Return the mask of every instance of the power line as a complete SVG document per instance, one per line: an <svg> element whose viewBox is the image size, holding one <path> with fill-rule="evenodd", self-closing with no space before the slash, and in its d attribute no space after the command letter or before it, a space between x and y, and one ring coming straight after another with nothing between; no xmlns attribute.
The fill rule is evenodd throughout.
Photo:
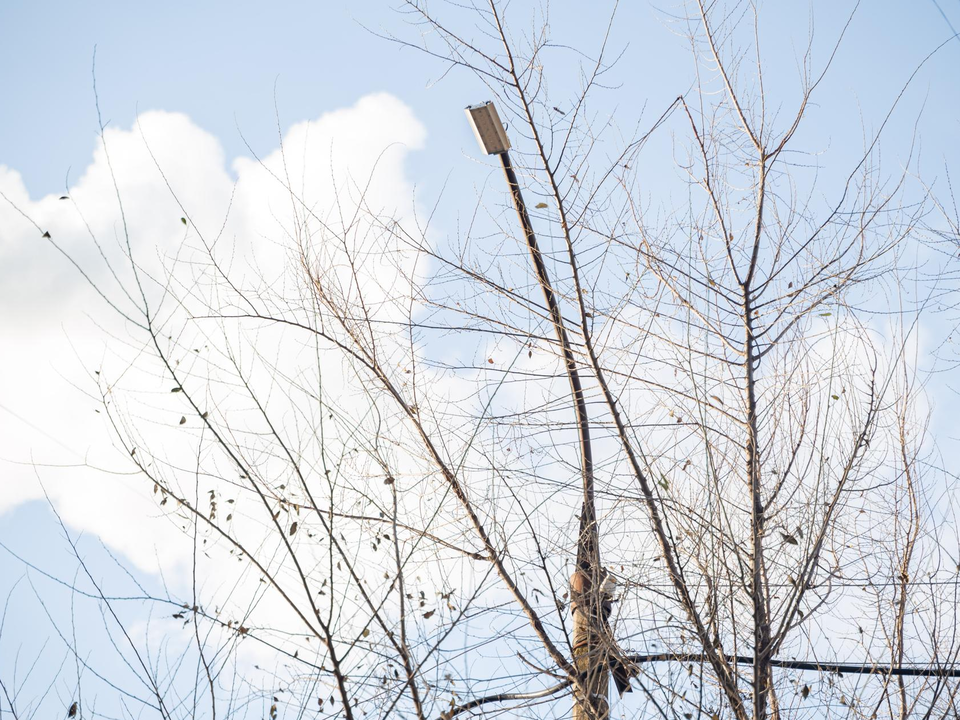
<svg viewBox="0 0 960 720"><path fill-rule="evenodd" d="M824 672L833 672L839 674L873 674L887 676L935 677L960 677L960 669L951 665L913 666L893 666L873 664L856 664L800 660L772 659L768 663L773 667ZM697 663L710 662L705 654L689 653L629 654L626 659L636 664L656 662L688 662ZM727 655L723 658L729 663L741 665L754 663L754 656Z"/></svg>
<svg viewBox="0 0 960 720"><path fill-rule="evenodd" d="M958 34L949 19L940 6L937 0L931 0L956 38Z"/></svg>

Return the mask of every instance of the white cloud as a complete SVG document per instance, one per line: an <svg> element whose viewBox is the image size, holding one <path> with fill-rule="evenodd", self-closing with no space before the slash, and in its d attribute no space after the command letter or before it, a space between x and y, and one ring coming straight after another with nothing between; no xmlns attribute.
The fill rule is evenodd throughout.
<svg viewBox="0 0 960 720"><path fill-rule="evenodd" d="M99 370L109 366L116 374L137 350L130 333L76 269L43 238L33 223L45 230L107 296L123 308L139 300L126 257L126 237L145 274L160 280L181 248L207 243L242 277L289 281L282 273L291 234L316 232L318 217L330 223L350 214L361 200L375 210L409 212L413 192L405 171L406 153L423 145L426 131L404 104L386 93L363 97L354 105L293 126L283 137L283 146L257 160L238 158L228 170L220 143L182 114L154 111L144 113L132 129L108 129L91 162L63 201L59 192L32 201L17 171L0 165L0 190L11 202L0 201L0 337L0 460L4 465L4 480L0 485L0 514L42 495L39 476L61 514L73 529L98 534L108 545L122 550L141 570L156 571L159 564L172 569L190 556L179 528L162 517L149 485L124 462L96 394ZM143 406L127 403L117 410L135 415L157 409L156 418L137 417L137 428L157 427L156 443L168 443L165 413L181 412L149 396ZM397 281L397 267L381 264L369 280L388 289ZM160 307L161 290L146 283L152 307ZM152 392L165 381L140 375ZM288 180L296 198L282 186Z"/></svg>

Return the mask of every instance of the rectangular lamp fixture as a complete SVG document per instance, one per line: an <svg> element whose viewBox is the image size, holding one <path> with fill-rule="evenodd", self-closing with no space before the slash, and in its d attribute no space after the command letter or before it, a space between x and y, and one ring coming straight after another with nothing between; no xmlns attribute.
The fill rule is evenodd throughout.
<svg viewBox="0 0 960 720"><path fill-rule="evenodd" d="M492 100L481 104L466 107L465 111L470 121L482 150L489 155L497 155L507 152L510 148L510 143Z"/></svg>

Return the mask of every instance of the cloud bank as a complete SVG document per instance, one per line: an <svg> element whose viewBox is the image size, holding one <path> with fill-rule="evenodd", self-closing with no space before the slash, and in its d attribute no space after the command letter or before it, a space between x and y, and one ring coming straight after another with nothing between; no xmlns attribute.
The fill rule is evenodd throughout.
<svg viewBox="0 0 960 720"><path fill-rule="evenodd" d="M109 546L122 550L140 569L150 571L187 561L190 552L176 524L165 520L147 484L124 462L98 395L99 371L111 363L127 362L141 350L129 340L128 326L107 305L108 300L121 308L140 303L126 256L131 251L152 286L146 289L148 303L163 301L164 270L181 261L184 245L210 248L235 277L249 278L279 292L297 292L283 272L298 232L325 222L347 223L360 205L374 212L410 213L413 191L405 165L408 152L423 146L426 131L407 106L387 93L364 96L355 104L294 125L283 135L281 146L257 158L238 158L228 166L220 142L182 114L151 110L141 115L132 129L107 128L91 162L74 185L34 201L15 169L0 165L0 257L0 337L0 461L4 466L4 480L0 485L0 514L47 494L72 529L97 534ZM384 277L368 277L370 288L396 284L395 266L383 264Z"/></svg>

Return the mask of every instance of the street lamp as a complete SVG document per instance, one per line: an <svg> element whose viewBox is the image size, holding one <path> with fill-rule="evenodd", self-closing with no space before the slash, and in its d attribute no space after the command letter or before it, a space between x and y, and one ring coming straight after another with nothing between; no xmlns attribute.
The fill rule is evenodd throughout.
<svg viewBox="0 0 960 720"><path fill-rule="evenodd" d="M470 121L483 152L489 155L505 153L511 148L510 143L499 117L494 104L489 101L476 105L468 106L465 111Z"/></svg>
<svg viewBox="0 0 960 720"><path fill-rule="evenodd" d="M465 111L484 154L499 156L526 240L537 278L542 290L561 350L574 401L581 453L583 480L583 495L577 552L577 565L571 581L571 607L574 623L574 662L582 677L582 687L590 696L590 700L575 702L574 720L608 720L609 706L607 687L610 667L607 652L608 643L603 636L609 612L610 578L600 565L599 540L594 495L594 476L588 414L576 362L562 317L509 155L510 143L493 102L489 102L468 106ZM618 677L618 686L623 693L622 678ZM629 688L629 675L625 681Z"/></svg>
<svg viewBox="0 0 960 720"><path fill-rule="evenodd" d="M483 153L499 156L530 253L531 257L561 349L575 404L583 467L584 488L583 509L581 516L581 532L578 550L578 570L589 574L589 583L597 587L603 581L599 569L599 552L594 497L593 463L589 429L589 420L577 366L565 326L527 210L509 154L510 143L493 102L469 106L465 110Z"/></svg>

